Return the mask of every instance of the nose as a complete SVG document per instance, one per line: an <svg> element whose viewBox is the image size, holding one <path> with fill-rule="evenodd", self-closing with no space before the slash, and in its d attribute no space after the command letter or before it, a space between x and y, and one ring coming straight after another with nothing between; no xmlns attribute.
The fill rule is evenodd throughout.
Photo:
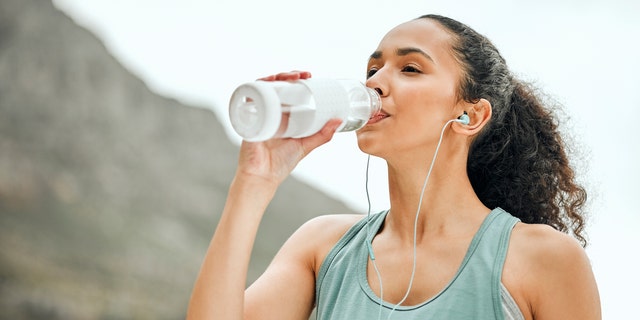
<svg viewBox="0 0 640 320"><path fill-rule="evenodd" d="M383 70L379 70L371 76L366 80L366 86L373 89L382 97L384 97L388 95L389 91L387 83L384 79L385 78L381 71Z"/></svg>

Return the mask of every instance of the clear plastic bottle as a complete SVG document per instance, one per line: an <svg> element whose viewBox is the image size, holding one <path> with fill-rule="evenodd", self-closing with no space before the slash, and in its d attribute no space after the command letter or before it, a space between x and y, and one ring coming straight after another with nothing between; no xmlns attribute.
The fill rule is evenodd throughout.
<svg viewBox="0 0 640 320"><path fill-rule="evenodd" d="M372 116L379 112L381 107L381 100L376 91L356 80L338 79L311 79L292 81L257 81L240 85L232 94L229 106L229 116L233 128L242 138L248 141L262 141L274 138L292 137L296 138L309 136L319 131L330 119L339 118L343 121L337 131L349 131L356 130L364 126Z"/></svg>

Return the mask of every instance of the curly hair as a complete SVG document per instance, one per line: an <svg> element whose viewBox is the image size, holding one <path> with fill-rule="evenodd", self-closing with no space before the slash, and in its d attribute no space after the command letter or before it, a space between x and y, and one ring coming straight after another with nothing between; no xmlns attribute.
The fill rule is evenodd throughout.
<svg viewBox="0 0 640 320"><path fill-rule="evenodd" d="M552 109L545 106L540 96L532 85L517 79L511 74L504 59L491 41L464 24L450 18L437 15L425 15L418 18L435 20L453 36L452 50L463 71L461 83L458 90L459 98L474 103L483 97L492 104L492 118L471 144L467 165L467 172L474 190L484 205L490 208L501 207L526 223L546 224L560 231L572 234L585 247L587 243L584 233L585 219L583 211L587 196L585 189L576 182L574 171L570 165L565 148L565 143L558 129L558 122Z"/></svg>

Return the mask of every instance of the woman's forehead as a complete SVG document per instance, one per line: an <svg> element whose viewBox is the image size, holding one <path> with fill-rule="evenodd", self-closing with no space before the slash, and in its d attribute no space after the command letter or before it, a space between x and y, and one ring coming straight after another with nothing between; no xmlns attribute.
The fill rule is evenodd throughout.
<svg viewBox="0 0 640 320"><path fill-rule="evenodd" d="M383 38L380 42L376 51L384 55L391 54L401 48L418 48L428 53L435 58L440 56L438 60L442 59L441 55L450 56L452 36L443 26L434 20L422 18L406 22L399 25L390 30Z"/></svg>
<svg viewBox="0 0 640 320"><path fill-rule="evenodd" d="M385 42L408 41L412 41L414 45L422 43L426 45L429 44L434 44L441 45L445 43L448 44L452 39L451 34L439 23L431 19L421 18L403 23L390 30L383 38L380 43L381 46Z"/></svg>

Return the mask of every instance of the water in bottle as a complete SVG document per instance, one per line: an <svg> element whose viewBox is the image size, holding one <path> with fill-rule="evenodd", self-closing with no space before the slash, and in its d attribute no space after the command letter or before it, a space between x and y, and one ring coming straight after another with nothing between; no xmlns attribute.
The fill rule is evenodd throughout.
<svg viewBox="0 0 640 320"><path fill-rule="evenodd" d="M356 80L340 79L312 79L289 81L257 81L241 85L232 94L229 106L229 116L233 129L244 139L248 141L262 141L274 138L281 138L292 137L296 138L309 136L319 131L330 119L337 118L341 119L342 123L337 131L349 131L356 130L364 126L372 116L379 112L381 107L381 100L376 91Z"/></svg>

